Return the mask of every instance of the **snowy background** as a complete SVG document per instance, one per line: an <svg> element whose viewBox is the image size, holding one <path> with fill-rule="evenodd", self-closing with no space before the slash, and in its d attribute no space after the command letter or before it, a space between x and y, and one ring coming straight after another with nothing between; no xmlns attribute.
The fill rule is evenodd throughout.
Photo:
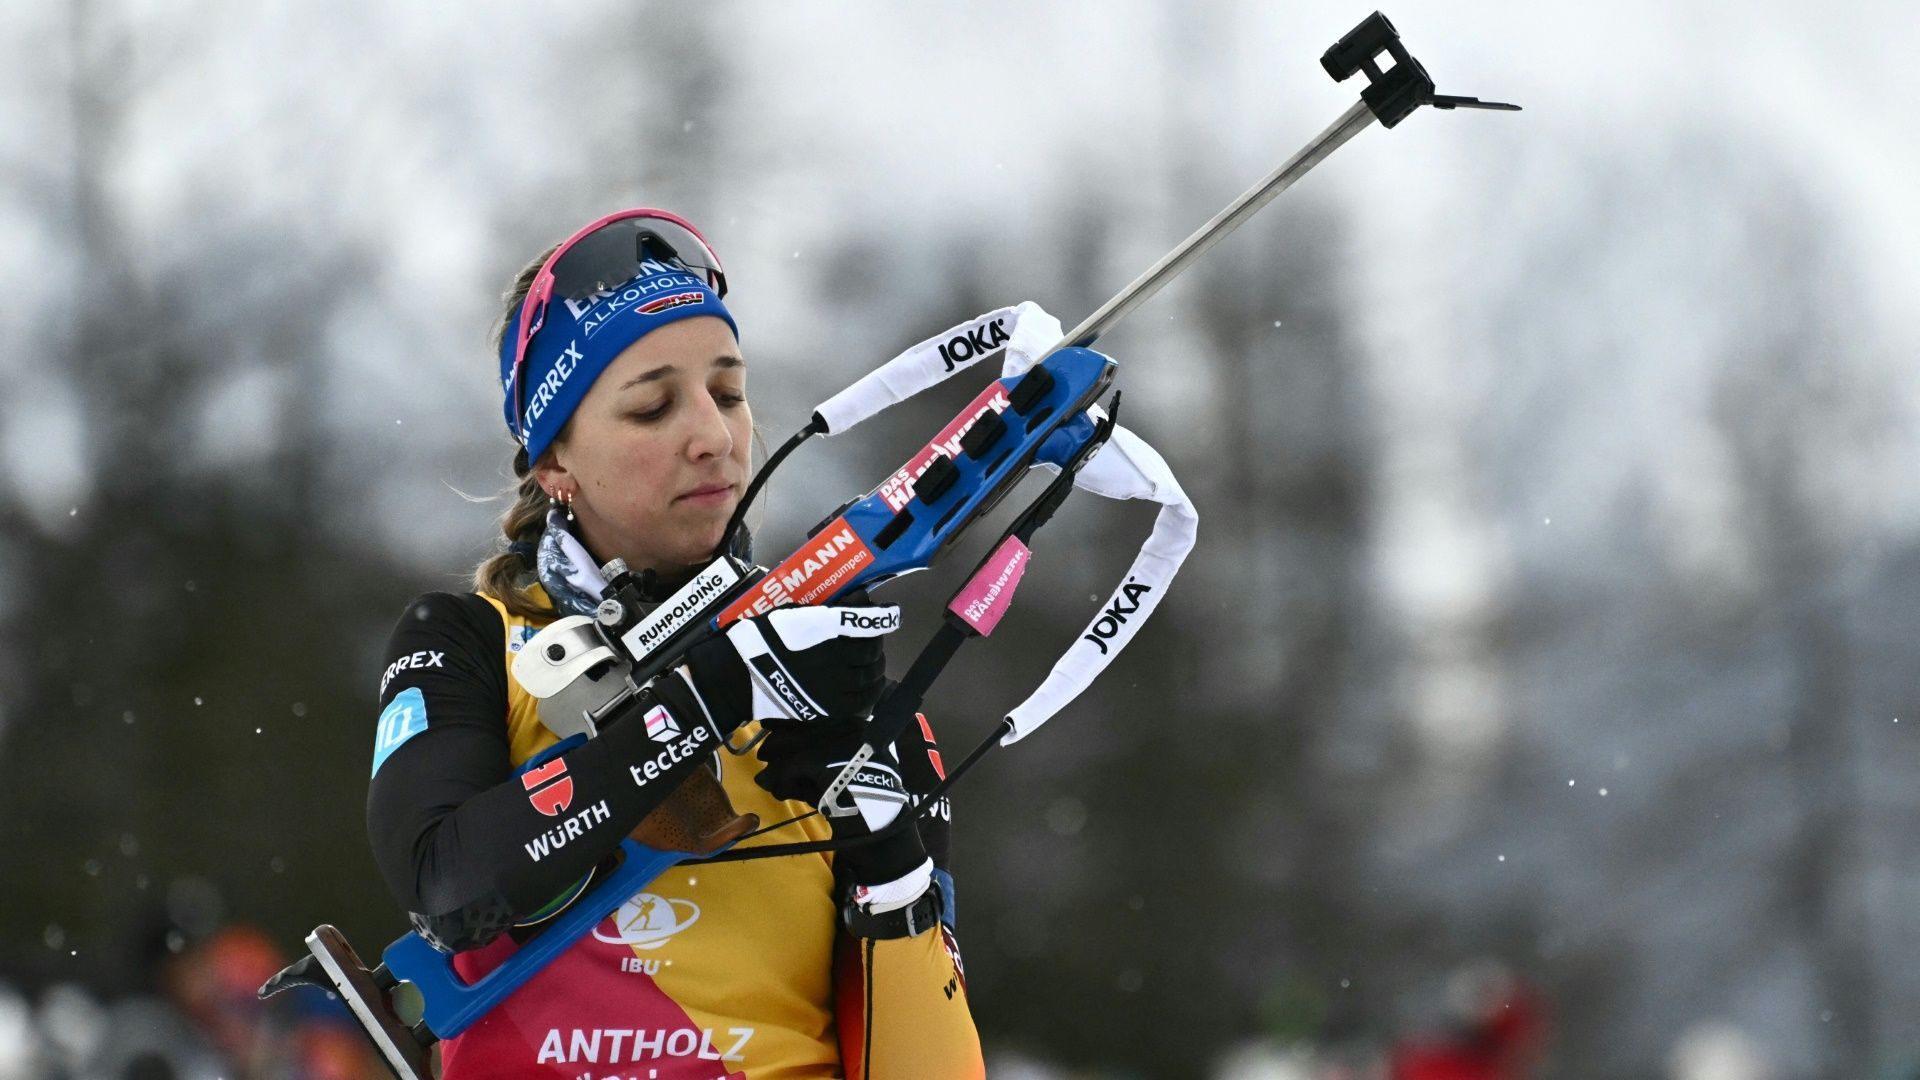
<svg viewBox="0 0 1920 1080"><path fill-rule="evenodd" d="M959 789L955 853L971 995L998 1076L1370 1077L1481 1030L1534 1062L1511 1076L1912 1077L1920 1070L1920 698L1911 675L1920 641L1920 211L1918 21L1907 4L1399 3L1387 12L1444 91L1521 102L1523 114L1421 112L1395 130L1368 129L1109 337L1132 425L1163 449L1202 508L1201 546L1152 628L1089 698ZM233 983L325 920L370 952L403 929L367 858L360 822L381 642L408 596L454 585L491 546L508 457L486 337L511 272L580 222L626 204L670 206L700 223L727 260L761 427L776 441L854 374L946 324L1029 297L1073 323L1348 107L1356 88L1326 79L1318 55L1370 9L1327 3L865 3L279 4L14 0L0 18L0 386L0 841L0 1075L120 1075L101 1063L149 1005L195 1017L233 1006L189 976ZM1036 681L1124 567L1151 513L1087 502L1051 529L1010 629L958 665L931 711L965 743ZM775 485L762 537L768 551L879 479L975 386L821 447Z"/></svg>

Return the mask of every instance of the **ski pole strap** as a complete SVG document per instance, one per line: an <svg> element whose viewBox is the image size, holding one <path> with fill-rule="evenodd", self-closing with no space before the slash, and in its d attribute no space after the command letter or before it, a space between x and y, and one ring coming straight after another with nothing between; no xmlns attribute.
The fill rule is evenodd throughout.
<svg viewBox="0 0 1920 1080"><path fill-rule="evenodd" d="M843 433L879 412L916 395L974 365L977 361L1005 347L1010 362L1016 349L1024 356L1018 370L1023 372L1057 343L1062 333L1060 322L1029 300L1013 307L1003 307L956 325L907 349L818 405L814 411L829 436Z"/></svg>
<svg viewBox="0 0 1920 1080"><path fill-rule="evenodd" d="M1146 499L1162 504L1153 529L1125 577L1098 614L1030 696L1006 715L1008 730L1000 742L1007 746L1027 736L1083 692L1129 641L1154 610L1194 544L1197 534L1198 513L1161 455L1128 428L1116 425L1103 449L1080 468L1074 486L1111 499Z"/></svg>

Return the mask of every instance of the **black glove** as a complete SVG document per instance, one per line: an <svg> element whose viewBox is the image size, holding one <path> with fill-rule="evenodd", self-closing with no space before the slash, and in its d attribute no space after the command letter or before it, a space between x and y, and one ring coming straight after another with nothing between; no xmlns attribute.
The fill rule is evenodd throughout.
<svg viewBox="0 0 1920 1080"><path fill-rule="evenodd" d="M769 733L756 752L765 764L755 782L779 798L799 800L818 806L828 784L836 778L861 744L861 724L851 719L816 722L774 721L767 724ZM912 902L924 890L932 865L918 828L906 827L881 840L837 850L836 863L856 887L880 891L890 899ZM824 815L836 839L865 837L893 823L901 813L914 814L917 798L890 748L879 748L840 796L840 805L855 807L859 812L842 816ZM944 859L945 833L942 829L940 839ZM898 891L909 893L902 898L890 895Z"/></svg>
<svg viewBox="0 0 1920 1080"><path fill-rule="evenodd" d="M788 607L734 623L723 636L707 640L689 649L687 666L703 704L727 733L749 720L816 722L828 719L855 719L869 716L885 686L885 659L881 638L901 625L898 606L822 606Z"/></svg>

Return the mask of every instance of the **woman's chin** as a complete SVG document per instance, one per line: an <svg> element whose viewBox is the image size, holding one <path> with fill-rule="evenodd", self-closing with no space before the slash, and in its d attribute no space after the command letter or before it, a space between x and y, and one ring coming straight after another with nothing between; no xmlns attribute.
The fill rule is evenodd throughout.
<svg viewBox="0 0 1920 1080"><path fill-rule="evenodd" d="M693 567L701 567L712 561L724 535L731 508L713 520L694 524L682 535L686 538L680 549L684 564Z"/></svg>
<svg viewBox="0 0 1920 1080"><path fill-rule="evenodd" d="M709 550L718 545L739 501L737 496L722 504L704 509L698 519L695 529L699 536L707 540Z"/></svg>

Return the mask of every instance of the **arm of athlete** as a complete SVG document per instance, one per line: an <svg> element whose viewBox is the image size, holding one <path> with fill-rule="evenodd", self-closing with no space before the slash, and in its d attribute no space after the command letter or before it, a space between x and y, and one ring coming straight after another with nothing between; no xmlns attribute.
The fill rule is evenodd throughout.
<svg viewBox="0 0 1920 1080"><path fill-rule="evenodd" d="M515 776L508 738L504 630L497 611L481 597L430 593L411 604L392 634L380 690L381 712L368 803L368 830L383 877L422 935L451 951L477 947L558 897L590 872L740 724L755 716L784 717L794 704L852 716L872 707L885 666L878 636L890 627L842 627L836 617L817 618L808 635L791 648L774 639L772 656L791 702L763 693L728 636L695 645L684 664L658 677L593 738ZM665 706L680 733L667 743L656 742L640 716Z"/></svg>
<svg viewBox="0 0 1920 1080"><path fill-rule="evenodd" d="M633 767L659 758L661 750L638 721L610 723L598 736L521 776L513 775L508 737L503 625L496 610L479 596L435 593L412 602L391 635L380 690L381 712L367 806L368 829L376 861L390 890L429 940L452 950L476 947L498 935L520 915L535 911L585 876L718 745L727 732L710 720L680 672L671 672L639 697L634 714L664 703L680 722L682 738L651 777Z"/></svg>
<svg viewBox="0 0 1920 1080"><path fill-rule="evenodd" d="M953 880L949 870L950 802L944 797L918 820L918 834L932 863L932 887L938 902L936 925L912 936L865 938L851 932L842 933L836 974L837 1016L848 1016L847 1007L860 1009L862 1037L851 1045L842 1027L842 1056L849 1080L906 1075L925 1076L933 1080L974 1080L985 1077L982 1049L967 1000L964 968L957 942ZM931 725L923 718L894 745L903 781L916 796L930 791L945 775Z"/></svg>

